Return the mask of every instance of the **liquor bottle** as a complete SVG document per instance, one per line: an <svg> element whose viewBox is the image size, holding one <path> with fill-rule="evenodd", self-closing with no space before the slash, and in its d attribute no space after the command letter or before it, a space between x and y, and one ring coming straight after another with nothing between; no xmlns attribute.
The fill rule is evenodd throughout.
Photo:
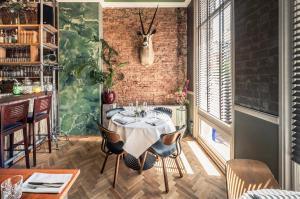
<svg viewBox="0 0 300 199"><path fill-rule="evenodd" d="M15 34L15 40L17 44L18 42L18 29L16 29Z"/></svg>
<svg viewBox="0 0 300 199"><path fill-rule="evenodd" d="M15 32L14 29L11 33L11 41L12 43L16 43L15 36Z"/></svg>
<svg viewBox="0 0 300 199"><path fill-rule="evenodd" d="M0 35L0 43L4 43L4 34L2 29L1 28Z"/></svg>
<svg viewBox="0 0 300 199"><path fill-rule="evenodd" d="M12 43L12 33L13 32L9 31L7 37L9 38L7 40L9 41L6 43Z"/></svg>
<svg viewBox="0 0 300 199"><path fill-rule="evenodd" d="M8 43L8 38L7 31L4 31L4 43Z"/></svg>

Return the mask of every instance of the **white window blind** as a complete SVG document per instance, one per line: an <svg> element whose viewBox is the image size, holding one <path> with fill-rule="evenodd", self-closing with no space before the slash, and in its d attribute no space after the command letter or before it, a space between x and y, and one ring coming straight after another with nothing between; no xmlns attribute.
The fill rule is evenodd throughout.
<svg viewBox="0 0 300 199"><path fill-rule="evenodd" d="M293 68L292 95L292 120L293 118L292 125L292 135L293 139L292 148L292 159L299 164L300 164L300 0L294 0L292 8L293 8L293 25L292 23L293 29Z"/></svg>
<svg viewBox="0 0 300 199"><path fill-rule="evenodd" d="M196 84L197 104L199 108L207 112L217 118L229 124L231 123L232 119L232 84L231 71L232 67L231 54L231 0L199 0L198 9L198 34L199 38L198 41L198 65L196 73Z"/></svg>

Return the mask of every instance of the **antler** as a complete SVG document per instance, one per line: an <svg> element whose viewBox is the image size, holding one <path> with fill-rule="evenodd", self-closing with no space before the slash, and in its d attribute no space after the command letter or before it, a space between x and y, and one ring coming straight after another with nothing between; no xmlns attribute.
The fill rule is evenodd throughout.
<svg viewBox="0 0 300 199"><path fill-rule="evenodd" d="M141 15L141 11L139 9L139 16L142 29L143 34L145 34L145 32L143 23Z"/></svg>
<svg viewBox="0 0 300 199"><path fill-rule="evenodd" d="M148 34L149 34L153 24L158 8L158 4L153 17L148 30L147 33Z"/></svg>

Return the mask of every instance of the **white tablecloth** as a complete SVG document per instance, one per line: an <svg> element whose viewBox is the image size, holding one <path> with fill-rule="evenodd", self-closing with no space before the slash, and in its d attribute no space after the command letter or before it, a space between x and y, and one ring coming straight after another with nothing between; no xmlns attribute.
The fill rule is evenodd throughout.
<svg viewBox="0 0 300 199"><path fill-rule="evenodd" d="M160 139L160 135L163 134L170 133L175 131L175 127L171 119L167 115L163 114L156 114L150 111L145 118L137 117L135 122L124 125L122 125L113 120L117 119L121 119L125 117L121 114L117 114L113 116L109 123L108 129L115 132L119 134L124 142L124 146L123 147L125 151L137 158L141 155L153 144ZM155 120L155 117L160 119L159 125L153 126L145 122ZM127 117L129 118L133 118L135 117Z"/></svg>

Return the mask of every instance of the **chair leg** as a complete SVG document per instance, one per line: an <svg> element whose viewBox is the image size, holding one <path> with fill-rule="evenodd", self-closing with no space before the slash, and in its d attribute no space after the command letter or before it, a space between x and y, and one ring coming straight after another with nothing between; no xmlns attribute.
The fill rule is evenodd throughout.
<svg viewBox="0 0 300 199"><path fill-rule="evenodd" d="M23 134L24 146L25 156L26 168L30 168L29 156L28 143L27 127L23 128Z"/></svg>
<svg viewBox="0 0 300 199"><path fill-rule="evenodd" d="M103 164L101 171L101 175L104 171L107 160L109 156L108 152L105 157L105 159L103 163Z"/></svg>
<svg viewBox="0 0 300 199"><path fill-rule="evenodd" d="M114 176L113 187L114 189L117 181L119 167L119 163L121 154L118 154L116 160L115 171Z"/></svg>
<svg viewBox="0 0 300 199"><path fill-rule="evenodd" d="M33 153L33 166L36 166L36 139L35 130L35 126L34 128L35 124L33 123L31 124L30 125L29 129L30 133L28 133L32 135L32 139Z"/></svg>
<svg viewBox="0 0 300 199"><path fill-rule="evenodd" d="M162 158L163 172L164 176L165 188L165 192L168 193L169 191L168 180L166 168L165 161L165 160L162 156L161 160Z"/></svg>
<svg viewBox="0 0 300 199"><path fill-rule="evenodd" d="M48 142L49 153L53 152L52 151L51 146L51 139L50 124L50 119L48 115L47 120L47 128Z"/></svg>
<svg viewBox="0 0 300 199"><path fill-rule="evenodd" d="M178 161L178 157L176 157L175 160L176 165L179 172L180 177L182 178L183 176L183 174Z"/></svg>
<svg viewBox="0 0 300 199"><path fill-rule="evenodd" d="M5 138L4 135L0 134L0 165L1 163L0 167L3 168L5 167L4 160L4 142Z"/></svg>
<svg viewBox="0 0 300 199"><path fill-rule="evenodd" d="M147 150L144 154L142 161L140 165L140 169L139 173L142 174L144 166L146 160L147 154Z"/></svg>
<svg viewBox="0 0 300 199"><path fill-rule="evenodd" d="M14 133L13 133L9 135L9 158L12 158L14 154L13 155L14 151ZM13 162L10 162L9 165L10 168L13 164Z"/></svg>

